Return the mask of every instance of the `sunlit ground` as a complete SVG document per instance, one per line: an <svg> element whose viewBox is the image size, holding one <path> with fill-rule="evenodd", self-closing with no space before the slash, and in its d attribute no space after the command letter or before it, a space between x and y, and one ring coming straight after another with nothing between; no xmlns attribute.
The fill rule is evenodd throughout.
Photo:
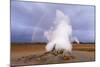
<svg viewBox="0 0 100 67"><path fill-rule="evenodd" d="M40 59L38 58L36 58L34 57L44 53L45 51L45 43L12 43L11 46L11 65L14 66L27 65L42 64L48 64L61 63L65 63L78 62L82 62L95 61L95 44L81 44L77 45L79 44L74 44L73 47L73 49L72 53L74 57L73 59L69 59L65 60L60 56L55 56L51 54L48 54L44 56Z"/></svg>

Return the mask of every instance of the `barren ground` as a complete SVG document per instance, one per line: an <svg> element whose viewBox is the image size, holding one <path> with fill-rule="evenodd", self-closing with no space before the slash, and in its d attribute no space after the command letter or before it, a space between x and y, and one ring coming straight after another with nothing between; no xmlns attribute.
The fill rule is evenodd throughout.
<svg viewBox="0 0 100 67"><path fill-rule="evenodd" d="M90 45L92 44L86 44L82 45L84 44L78 44L80 45L75 44L73 45L73 49L72 53L74 58L70 58L65 60L62 56L55 56L51 54L46 54L48 55L43 56L40 58L36 57L44 53L45 51L45 43L12 43L11 46L11 66L15 66L19 67L17 66L27 65L31 65L44 64L48 64L63 63L68 63L72 62L70 63L75 62L82 62L95 61L95 46L94 44Z"/></svg>

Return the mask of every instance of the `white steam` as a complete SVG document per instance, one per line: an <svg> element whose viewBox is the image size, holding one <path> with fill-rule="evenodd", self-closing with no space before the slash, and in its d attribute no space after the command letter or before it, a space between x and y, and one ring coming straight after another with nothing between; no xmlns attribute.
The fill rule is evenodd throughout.
<svg viewBox="0 0 100 67"><path fill-rule="evenodd" d="M58 51L59 50L64 50L64 52L71 52L72 50L71 38L72 36L72 27L70 23L70 18L69 17L64 15L64 13L59 10L56 10L56 18L54 22L54 27L51 27L50 30L45 32L44 34L48 40L48 42L45 48L46 48L46 51L50 51L53 50L54 46L56 48L54 49ZM77 42L79 42L78 39Z"/></svg>

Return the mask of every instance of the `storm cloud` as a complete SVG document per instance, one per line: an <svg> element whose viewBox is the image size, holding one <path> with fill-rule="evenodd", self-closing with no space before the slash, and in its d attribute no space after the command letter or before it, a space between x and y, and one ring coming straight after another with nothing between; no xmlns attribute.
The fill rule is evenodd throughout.
<svg viewBox="0 0 100 67"><path fill-rule="evenodd" d="M48 30L53 24L54 18L55 20L56 12L57 9L62 11L64 14L70 17L73 31L73 36L75 36L82 42L94 42L95 40L95 6L82 5L66 4L61 4L45 3L32 2L18 1L11 1L11 41L14 42L45 42L47 41L45 37L43 35L44 31Z"/></svg>

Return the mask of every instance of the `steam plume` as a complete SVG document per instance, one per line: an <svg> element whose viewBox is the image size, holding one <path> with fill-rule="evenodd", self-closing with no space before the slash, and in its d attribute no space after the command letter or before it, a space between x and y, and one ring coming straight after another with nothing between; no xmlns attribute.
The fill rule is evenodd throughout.
<svg viewBox="0 0 100 67"><path fill-rule="evenodd" d="M65 54L67 52L71 52L72 50L71 38L72 36L72 27L70 23L70 18L69 17L64 15L64 13L59 10L56 10L56 18L54 22L54 27L50 27L52 28L50 30L45 32L44 34L48 40L48 42L46 46L47 47L45 47L47 52L52 51L55 46L55 50L59 51L60 50L64 50ZM77 42L79 42L78 39Z"/></svg>

